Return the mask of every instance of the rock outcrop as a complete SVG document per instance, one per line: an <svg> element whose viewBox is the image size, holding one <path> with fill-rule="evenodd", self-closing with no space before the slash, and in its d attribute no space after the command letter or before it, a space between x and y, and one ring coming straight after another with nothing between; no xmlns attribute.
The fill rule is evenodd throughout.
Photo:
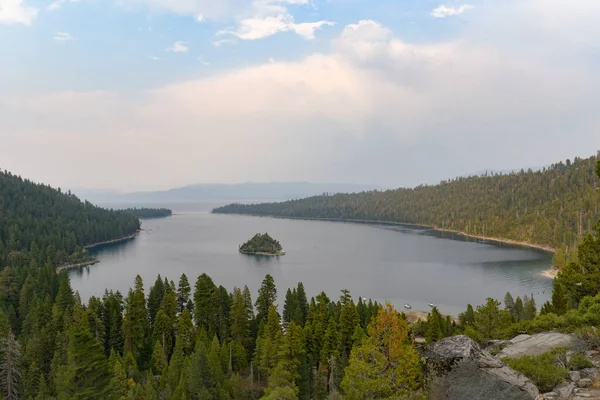
<svg viewBox="0 0 600 400"><path fill-rule="evenodd" d="M537 387L524 375L515 371L483 349L474 341L464 335L460 335L444 339L427 347L423 354L427 360L427 370L434 377L432 387L435 399L462 400L482 399L491 400L528 400L535 399L539 394Z"/></svg>
<svg viewBox="0 0 600 400"><path fill-rule="evenodd" d="M512 339L509 344L502 349L496 356L501 359L506 357L515 358L520 358L524 356L536 356L547 352L558 347L567 347L571 345L573 341L573 337L565 334L553 332L549 332L532 335L520 335Z"/></svg>

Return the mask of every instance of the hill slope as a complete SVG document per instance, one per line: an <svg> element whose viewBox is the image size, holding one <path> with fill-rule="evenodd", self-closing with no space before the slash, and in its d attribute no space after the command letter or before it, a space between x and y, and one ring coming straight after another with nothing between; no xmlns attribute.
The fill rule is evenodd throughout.
<svg viewBox="0 0 600 400"><path fill-rule="evenodd" d="M599 182L595 174L597 156L584 159L576 158L574 162L558 163L538 171L522 171L511 174L456 178L433 186L420 186L413 189L403 189L364 192L356 194L321 195L299 200L274 203L248 205L234 204L215 209L214 213L235 213L302 218L353 219L430 225L439 228L460 231L468 234L512 240L556 248L562 251L573 248L578 240L599 218L598 208L600 197L598 190Z"/></svg>
<svg viewBox="0 0 600 400"><path fill-rule="evenodd" d="M139 220L134 216L97 207L88 202L82 202L72 194L66 194L45 185L37 184L6 172L0 172L0 268L7 263L9 254L31 251L37 253L36 258L43 262L49 257L56 262L64 261L65 256L73 253L79 248L95 243L115 239L135 233L139 227Z"/></svg>

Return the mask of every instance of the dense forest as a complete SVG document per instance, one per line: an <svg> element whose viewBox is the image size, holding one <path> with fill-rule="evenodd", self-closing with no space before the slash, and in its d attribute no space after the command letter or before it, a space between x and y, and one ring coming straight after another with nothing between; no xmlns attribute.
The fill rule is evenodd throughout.
<svg viewBox="0 0 600 400"><path fill-rule="evenodd" d="M139 219L133 216L114 211L109 211L95 206L88 202L82 202L71 193L63 193L48 186L34 183L5 171L0 173L0 266L3 266L17 258L26 257L26 253L31 253L38 263L44 264L49 257L53 265L68 261L69 256L80 253L85 246L130 235L139 230Z"/></svg>
<svg viewBox="0 0 600 400"><path fill-rule="evenodd" d="M557 249L557 264L566 265L565 254L572 253L579 239L589 232L599 215L600 194L598 190L600 182L595 174L597 155L586 159L577 158L573 161L560 162L538 171L522 171L506 175L498 174L455 178L436 185L424 185L411 189L402 189L345 194L324 195L278 203L258 204L233 204L212 210L216 213L250 214L300 218L310 218L382 221L428 225L436 228L454 230L474 235L519 241Z"/></svg>
<svg viewBox="0 0 600 400"><path fill-rule="evenodd" d="M244 254L261 253L274 255L278 255L283 254L282 251L283 250L281 245L278 240L273 239L268 233L262 234L258 233L246 242L239 247L239 251Z"/></svg>
<svg viewBox="0 0 600 400"><path fill-rule="evenodd" d="M172 215L172 210L164 208L145 208L130 208L119 210L121 212L131 215L141 219L160 218L167 217Z"/></svg>

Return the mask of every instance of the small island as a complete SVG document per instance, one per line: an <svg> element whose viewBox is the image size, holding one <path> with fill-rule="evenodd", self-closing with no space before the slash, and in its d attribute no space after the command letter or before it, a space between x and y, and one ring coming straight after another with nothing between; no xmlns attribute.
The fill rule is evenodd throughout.
<svg viewBox="0 0 600 400"><path fill-rule="evenodd" d="M243 254L255 255L274 256L281 256L286 254L282 251L282 247L280 243L276 240L269 236L268 233L262 234L259 233L239 247L239 252Z"/></svg>

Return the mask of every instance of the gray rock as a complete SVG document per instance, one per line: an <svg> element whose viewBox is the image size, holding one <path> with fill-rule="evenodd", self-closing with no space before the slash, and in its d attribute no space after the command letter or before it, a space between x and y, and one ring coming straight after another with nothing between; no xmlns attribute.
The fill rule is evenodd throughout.
<svg viewBox="0 0 600 400"><path fill-rule="evenodd" d="M575 388L575 384L571 382L563 384L561 384L555 387L553 391L558 393L559 394L561 398L565 398L565 399L569 398L569 397Z"/></svg>
<svg viewBox="0 0 600 400"><path fill-rule="evenodd" d="M570 381L575 382L576 382L581 379L580 373L577 371L572 371L570 372L569 373L569 377Z"/></svg>
<svg viewBox="0 0 600 400"><path fill-rule="evenodd" d="M584 378L577 381L577 386L581 388L586 388L592 385L592 380L588 378Z"/></svg>
<svg viewBox="0 0 600 400"><path fill-rule="evenodd" d="M587 393L589 393L589 390L584 388L576 388L572 391L576 394Z"/></svg>
<svg viewBox="0 0 600 400"><path fill-rule="evenodd" d="M526 377L522 374L513 370L504 363L482 349L476 342L464 335L460 335L441 340L427 347L423 354L427 361L427 371L438 380L433 386L439 399L468 400L483 398L487 400L526 400L535 399L539 394L537 387Z"/></svg>
<svg viewBox="0 0 600 400"><path fill-rule="evenodd" d="M570 346L573 341L573 337L566 334L551 332L532 335L520 335L510 340L511 344L505 347L497 356L500 359L505 357L518 358L528 355L533 356L539 355L547 352L557 347Z"/></svg>
<svg viewBox="0 0 600 400"><path fill-rule="evenodd" d="M549 392L544 394L543 395L543 399L548 400L553 399L557 399L559 396L559 394L555 392Z"/></svg>
<svg viewBox="0 0 600 400"><path fill-rule="evenodd" d="M577 393L577 398L590 398L591 396L591 394L589 393L579 393L578 395Z"/></svg>
<svg viewBox="0 0 600 400"><path fill-rule="evenodd" d="M597 377L598 377L599 374L597 369L593 368L586 368L579 371L581 378L586 378L593 379Z"/></svg>

